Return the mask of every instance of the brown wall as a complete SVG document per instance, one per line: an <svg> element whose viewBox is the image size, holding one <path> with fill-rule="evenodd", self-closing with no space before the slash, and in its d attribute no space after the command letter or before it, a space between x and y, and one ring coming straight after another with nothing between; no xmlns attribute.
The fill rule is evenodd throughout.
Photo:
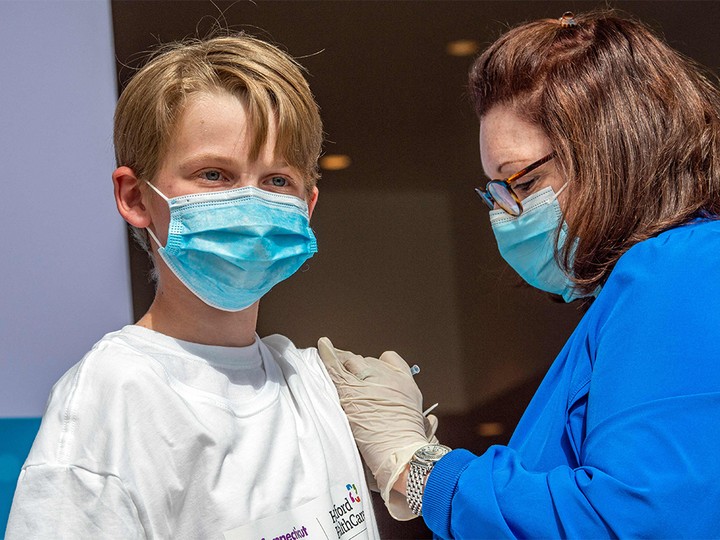
<svg viewBox="0 0 720 540"><path fill-rule="evenodd" d="M324 173L313 223L321 249L304 271L276 287L261 303L260 335L282 332L301 346L313 346L320 336L330 336L338 346L373 356L392 348L423 368L418 380L428 404L440 402L441 440L479 452L492 443L505 443L539 380L581 316L579 307L558 304L522 285L498 254L484 207L472 190L482 177L477 145L477 124L465 95L465 78L471 59L446 56L444 49L449 40L471 38L487 44L507 25L542 16L558 17L569 8L581 11L604 5L598 2L358 1L276 1L270 2L114 1L113 5L115 40L121 84L132 71L120 64L136 65L140 54L156 43L207 33L216 18L223 25L268 37L282 44L310 70L309 80L321 106L327 134L326 153L350 153L354 164L345 171ZM720 62L720 1L645 2L614 3L663 32L671 44L717 72ZM144 257L133 250L133 285L136 317L141 315L152 300ZM393 522L385 512L377 511L384 538L430 538L421 520L405 523ZM502 431L495 434L481 431L483 423L502 423Z"/></svg>
<svg viewBox="0 0 720 540"><path fill-rule="evenodd" d="M321 106L327 133L326 152L350 153L354 164L343 172L325 172L320 184L320 200L312 222L321 248L304 271L276 288L262 302L259 334L284 333L301 346L313 346L320 336L329 335L339 347L375 355L392 348L423 368L419 380L428 404L440 402L439 415L464 412L544 372L582 314L577 307L552 303L543 295L523 287L498 255L485 209L471 188L479 184L482 174L477 147L477 124L465 95L465 77L472 59L450 57L443 51L447 41L469 37L489 44L507 24L542 16L557 17L569 8L580 12L603 4L598 2L348 1L171 2L113 1L116 52L120 64L137 64L138 54L156 43L206 33L217 18L222 26L245 30L280 42L309 69L311 85ZM614 3L663 32L672 45L716 71L720 64L719 1L647 2ZM149 304L149 292L142 260L135 259L134 279L136 316ZM120 68L122 82L132 70Z"/></svg>

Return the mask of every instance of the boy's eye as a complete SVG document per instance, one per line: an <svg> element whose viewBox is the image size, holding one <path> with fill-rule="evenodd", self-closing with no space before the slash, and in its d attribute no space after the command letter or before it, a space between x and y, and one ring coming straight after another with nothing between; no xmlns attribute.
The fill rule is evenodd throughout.
<svg viewBox="0 0 720 540"><path fill-rule="evenodd" d="M201 173L201 177L205 179L213 182L218 181L222 179L222 175L219 171L215 170L208 170L210 171L205 171Z"/></svg>
<svg viewBox="0 0 720 540"><path fill-rule="evenodd" d="M288 182L286 178L279 176L275 176L270 179L271 186L276 187L283 187L287 186Z"/></svg>

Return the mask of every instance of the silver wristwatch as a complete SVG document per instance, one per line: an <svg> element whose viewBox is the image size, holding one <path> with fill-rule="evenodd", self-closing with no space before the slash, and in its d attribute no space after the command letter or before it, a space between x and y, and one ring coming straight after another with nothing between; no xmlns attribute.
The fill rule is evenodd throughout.
<svg viewBox="0 0 720 540"><path fill-rule="evenodd" d="M425 480L433 468L436 462L446 454L452 450L448 447L440 444L430 444L420 448L416 451L411 459L409 473L407 477L406 494L409 508L415 515L422 515L422 502Z"/></svg>

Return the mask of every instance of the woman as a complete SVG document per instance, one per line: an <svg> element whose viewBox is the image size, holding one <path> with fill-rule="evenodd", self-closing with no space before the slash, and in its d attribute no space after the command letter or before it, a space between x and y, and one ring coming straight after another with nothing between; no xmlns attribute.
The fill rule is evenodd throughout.
<svg viewBox="0 0 720 540"><path fill-rule="evenodd" d="M642 25L604 12L528 23L507 32L478 58L469 74L472 97L480 122L480 147L484 170L493 180L477 191L490 208L490 221L502 256L529 284L570 301L583 297L590 307L543 380L507 446L493 446L481 456L428 443L423 427L422 400L404 361L391 352L373 360L335 349L326 338L318 346L339 391L360 449L392 514L401 520L421 512L435 535L456 538L523 537L716 537L720 535L720 461L714 457L720 445L720 355L717 344L720 325L720 92L693 63L670 48Z"/></svg>

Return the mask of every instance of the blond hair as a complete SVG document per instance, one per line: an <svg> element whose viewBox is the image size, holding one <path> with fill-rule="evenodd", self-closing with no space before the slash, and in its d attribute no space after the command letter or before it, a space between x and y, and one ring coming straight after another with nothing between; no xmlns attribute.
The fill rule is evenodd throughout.
<svg viewBox="0 0 720 540"><path fill-rule="evenodd" d="M307 194L311 192L319 176L317 164L322 144L322 125L317 104L302 73L303 68L290 56L275 46L246 34L236 34L205 39L195 39L169 44L158 50L148 63L135 74L119 97L114 120L114 141L117 166L127 166L142 180L151 181L157 172L174 132L179 118L189 97L200 92L227 91L243 101L253 126L249 157L256 160L266 142L271 121L277 121L276 152L302 174ZM148 252L146 232L133 229L133 235Z"/></svg>

